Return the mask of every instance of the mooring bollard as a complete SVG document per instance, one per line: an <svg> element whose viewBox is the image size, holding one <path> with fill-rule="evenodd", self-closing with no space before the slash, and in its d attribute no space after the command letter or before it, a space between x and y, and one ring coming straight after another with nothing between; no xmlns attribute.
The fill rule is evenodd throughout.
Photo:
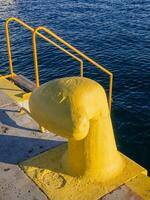
<svg viewBox="0 0 150 200"><path fill-rule="evenodd" d="M75 176L82 176L87 175L92 178L100 179L102 181L109 179L119 173L124 167L122 159L119 152L117 151L108 105L106 95L104 89L96 82L87 78L73 77L68 78L56 79L45 84L34 91L29 101L30 110L34 119L46 129L68 139L68 148L63 157L62 158L62 166L66 173Z"/></svg>
<svg viewBox="0 0 150 200"><path fill-rule="evenodd" d="M141 174L147 174L146 170L124 155L117 151L111 120L110 113L105 92L102 86L90 79L81 77L68 77L49 81L33 91L29 101L29 105L32 116L42 127L56 134L68 139L68 144L61 144L54 148L50 148L49 150L21 163L20 165L27 175L45 192L49 199L56 200L64 199L62 200L96 200L115 189L131 180Z"/></svg>

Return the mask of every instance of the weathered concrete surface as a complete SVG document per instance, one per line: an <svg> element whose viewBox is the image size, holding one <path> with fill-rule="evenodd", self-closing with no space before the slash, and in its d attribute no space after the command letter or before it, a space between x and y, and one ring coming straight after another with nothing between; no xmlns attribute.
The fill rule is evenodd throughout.
<svg viewBox="0 0 150 200"><path fill-rule="evenodd" d="M18 163L44 151L65 141L60 137L48 132L43 134L39 132L37 124L26 114L21 114L17 111L19 111L19 107L7 96L4 93L0 92L0 200L47 200L46 196L23 172L18 165ZM128 187L125 185L123 185L118 188L110 193L101 198L101 200L139 200L143 199Z"/></svg>
<svg viewBox="0 0 150 200"><path fill-rule="evenodd" d="M125 185L123 185L119 187L115 190L101 198L100 200L142 200L143 198L141 197L133 191L128 187Z"/></svg>
<svg viewBox="0 0 150 200"><path fill-rule="evenodd" d="M42 200L46 200L47 198L38 188L24 173L18 166L18 163L52 147L57 145L63 141L63 139L52 134L47 132L43 134L39 132L37 124L26 114L21 114L17 111L19 111L19 107L9 98L4 94L0 92L0 200Z"/></svg>
<svg viewBox="0 0 150 200"><path fill-rule="evenodd" d="M0 163L0 200L29 200L47 200L46 196L38 189L35 185L22 171L17 165L2 163Z"/></svg>

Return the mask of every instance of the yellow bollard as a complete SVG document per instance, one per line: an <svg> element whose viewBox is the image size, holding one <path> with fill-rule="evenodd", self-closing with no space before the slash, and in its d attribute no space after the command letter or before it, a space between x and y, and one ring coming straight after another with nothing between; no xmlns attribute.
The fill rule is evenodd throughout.
<svg viewBox="0 0 150 200"><path fill-rule="evenodd" d="M73 199L71 200L82 199L91 200L99 198L108 192L127 181L138 173L145 172L145 170L134 164L117 151L107 100L103 87L96 82L90 79L81 77L70 77L68 78L56 79L45 84L34 90L30 98L29 103L30 110L34 119L44 128L56 134L64 137L68 139L68 147L58 147L55 149L50 150L44 154L23 163L23 168L28 175L33 179L48 196L51 199ZM66 186L61 187L61 181ZM59 185L55 189L54 185Z"/></svg>
<svg viewBox="0 0 150 200"><path fill-rule="evenodd" d="M123 167L122 159L117 150L114 137L110 116L106 95L104 89L99 84L92 80L86 78L74 77L72 78L68 78L58 79L45 84L39 90L37 89L32 95L29 102L30 108L33 118L48 130L67 138L68 138L68 150L63 159L62 164L66 172L74 176L77 175L79 176L88 173L91 178L94 177L102 181L118 174Z"/></svg>

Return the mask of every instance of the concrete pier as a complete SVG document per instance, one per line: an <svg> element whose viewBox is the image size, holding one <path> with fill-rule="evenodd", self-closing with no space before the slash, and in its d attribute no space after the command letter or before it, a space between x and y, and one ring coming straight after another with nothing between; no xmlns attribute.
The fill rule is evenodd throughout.
<svg viewBox="0 0 150 200"><path fill-rule="evenodd" d="M18 105L4 93L0 91L0 200L46 200L48 199L45 194L41 191L29 177L28 178L17 164L21 162L36 155L62 143L65 142L64 139L49 132L43 134L39 130L38 124L26 113L21 114L19 111L20 109ZM150 199L150 180L144 175L140 175L127 183L119 187L115 190L101 198L103 200L124 200L128 199L131 200Z"/></svg>

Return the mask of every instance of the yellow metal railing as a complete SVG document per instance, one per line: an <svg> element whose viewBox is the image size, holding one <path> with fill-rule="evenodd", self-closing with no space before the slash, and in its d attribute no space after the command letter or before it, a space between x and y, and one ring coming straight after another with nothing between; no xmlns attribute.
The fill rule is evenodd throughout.
<svg viewBox="0 0 150 200"><path fill-rule="evenodd" d="M12 17L11 17L7 19L5 24L6 38L7 45L8 55L9 62L10 74L12 78L14 75L13 69L12 58L11 46L10 41L9 27L9 23L12 21L15 21L20 24L27 29L33 32L34 29L31 27L27 25L27 24L20 20L16 18Z"/></svg>
<svg viewBox="0 0 150 200"><path fill-rule="evenodd" d="M75 52L83 58L92 64L100 69L105 73L109 75L109 95L108 99L109 105L110 110L111 110L112 94L113 76L113 74L109 71L90 58L74 47L61 38L53 32L43 27L39 27L34 29L30 26L25 23L19 19L12 17L11 17L6 20L5 28L6 30L6 37L8 53L9 63L10 71L10 75L6 75L9 77L11 77L15 76L15 73L13 71L12 57L10 41L9 27L9 23L12 21L14 21L18 23L24 27L29 30L33 33L32 39L33 45L34 58L35 76L36 82L36 86L39 87L39 80L38 61L37 50L36 39L36 35L40 36L42 38L46 41L53 45L59 49L75 59L79 62L80 62L80 75L83 76L83 63L82 59L79 58L51 40L43 35L44 34L39 33L40 30L44 31L48 34L50 35L61 43L63 44L70 49Z"/></svg>
<svg viewBox="0 0 150 200"><path fill-rule="evenodd" d="M53 32L50 30L44 27L41 27L41 26L37 28L36 27L33 33L32 42L33 40L33 44L34 60L35 68L36 78L36 82L38 87L39 85L39 80L38 63L37 51L36 40L36 35L40 35L39 34L38 30L39 31L41 30L46 32L46 33L50 35L69 48L70 49L75 52L83 58L100 69L104 72L109 75L109 98L108 96L109 106L109 107L111 111L112 94L113 77L113 74L109 71L90 58L74 47L65 41ZM83 75L83 67L81 64L80 69L81 75Z"/></svg>
<svg viewBox="0 0 150 200"><path fill-rule="evenodd" d="M14 21L18 23L24 27L32 32L34 32L34 29L30 26L24 22L19 19L12 17L11 17L7 19L5 24L6 36L7 47L8 53L9 65L10 69L10 73L9 77L12 77L16 74L13 71L12 57L10 41L9 27L9 23L12 21ZM62 47L61 47L51 40L46 37L40 33L37 33L38 37L39 36L45 40L61 50L67 54L75 59L79 62L80 62L80 67L82 70L83 66L83 61L79 58L68 51ZM38 82L40 81L36 81L36 85L39 86ZM37 80L37 72L35 75L36 79ZM81 71L81 76L83 76L83 75Z"/></svg>
<svg viewBox="0 0 150 200"><path fill-rule="evenodd" d="M38 63L37 49L36 40L36 35L37 35L41 34L38 32L39 28L42 28L40 27L36 28L35 27L35 31L34 29L32 38L33 48L34 62L35 70L36 86L39 87L40 83L39 78ZM53 41L47 38L44 38L45 40L56 47L72 57L80 62L80 74L82 78L83 75L83 61L79 58L74 55L59 45L57 44ZM44 30L47 28L43 28L42 31L43 29L46 33L48 31Z"/></svg>

